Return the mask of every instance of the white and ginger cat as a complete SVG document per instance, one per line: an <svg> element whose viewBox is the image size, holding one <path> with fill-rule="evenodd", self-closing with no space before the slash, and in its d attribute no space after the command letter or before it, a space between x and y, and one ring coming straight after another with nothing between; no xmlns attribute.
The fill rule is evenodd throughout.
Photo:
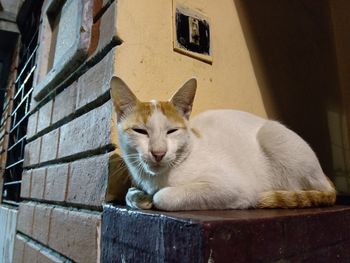
<svg viewBox="0 0 350 263"><path fill-rule="evenodd" d="M267 120L248 113L234 110L212 110L204 112L189 121L197 84L196 79L191 79L185 83L169 101L140 102L123 81L116 77L111 80L111 95L117 115L117 124L121 151L135 187L129 189L126 198L127 205L133 208L146 209L155 208L168 211L214 209L279 208L290 208L334 205L336 197L336 192L332 184L324 174L315 154L305 141L295 133L276 121Z"/></svg>

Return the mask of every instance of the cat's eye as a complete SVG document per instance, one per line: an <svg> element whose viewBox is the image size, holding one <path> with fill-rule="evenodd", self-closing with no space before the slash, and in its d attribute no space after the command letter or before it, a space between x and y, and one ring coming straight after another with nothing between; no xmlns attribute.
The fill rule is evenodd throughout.
<svg viewBox="0 0 350 263"><path fill-rule="evenodd" d="M148 134L147 130L144 129L134 128L132 130L137 133L145 135L149 135Z"/></svg>
<svg viewBox="0 0 350 263"><path fill-rule="evenodd" d="M179 130L177 129L171 129L167 131L167 134L170 134L175 132Z"/></svg>

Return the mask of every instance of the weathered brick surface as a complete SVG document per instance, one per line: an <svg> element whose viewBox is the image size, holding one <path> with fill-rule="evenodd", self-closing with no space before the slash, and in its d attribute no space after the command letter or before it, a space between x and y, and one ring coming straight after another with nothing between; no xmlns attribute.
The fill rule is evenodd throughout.
<svg viewBox="0 0 350 263"><path fill-rule="evenodd" d="M39 163L40 157L41 139L41 137L40 137L35 140L25 145L24 162L23 166L25 167L33 165Z"/></svg>
<svg viewBox="0 0 350 263"><path fill-rule="evenodd" d="M49 225L52 208L52 206L43 205L41 204L37 204L34 209L33 226L32 237L36 240L44 244L47 244L48 240L49 230Z"/></svg>
<svg viewBox="0 0 350 263"><path fill-rule="evenodd" d="M40 108L38 114L39 114L38 119L37 128L37 132L39 132L45 128L46 128L51 124L52 110L53 105L53 101L51 100Z"/></svg>
<svg viewBox="0 0 350 263"><path fill-rule="evenodd" d="M25 234L30 235L31 235L32 231L33 223L33 219L35 204L32 202L21 202L19 206L19 211L17 225L17 230Z"/></svg>
<svg viewBox="0 0 350 263"><path fill-rule="evenodd" d="M21 198L29 198L31 194L31 170L25 170L22 174L21 192L20 194Z"/></svg>
<svg viewBox="0 0 350 263"><path fill-rule="evenodd" d="M25 239L17 234L15 238L14 250L13 259L13 263L22 263L23 261L24 251L25 243Z"/></svg>
<svg viewBox="0 0 350 263"><path fill-rule="evenodd" d="M61 263L66 261L63 258L56 256L52 253L46 249L45 249L36 243L32 242L30 242L24 238L20 237L17 239L21 242L22 255L20 253L19 256L12 262L17 263Z"/></svg>
<svg viewBox="0 0 350 263"><path fill-rule="evenodd" d="M43 199L45 187L46 175L46 168L38 168L40 169L36 169L32 170L31 183L31 193L30 197L32 198L39 199Z"/></svg>
<svg viewBox="0 0 350 263"><path fill-rule="evenodd" d="M103 7L103 0L94 0L93 11L93 16L95 20L96 15L100 12L102 7Z"/></svg>
<svg viewBox="0 0 350 263"><path fill-rule="evenodd" d="M103 105L77 118L63 126L61 128L59 147L59 152L58 157L60 158L68 156L90 150L97 149L101 147L105 146L111 143L111 129L112 109L112 105L110 101Z"/></svg>
<svg viewBox="0 0 350 263"><path fill-rule="evenodd" d="M75 262L97 262L99 254L100 215L92 212L73 210L38 202L59 202L62 206L68 203L73 206L100 206L104 198L108 173L108 153L74 161L68 159L62 160L57 160L57 164L51 165L54 160L71 156L81 158L80 153L98 149L112 143L113 131L111 131L113 110L111 102L106 103L68 122L70 118L74 118L76 113L80 114L84 110L89 110L96 105L96 99L108 91L111 77L114 70L115 49L113 49L99 62L68 87L30 116L28 124L27 138L31 138L40 132L40 137L28 143L25 150L25 159L24 166L31 170L24 170L21 194L22 198L34 198L37 202L21 202L19 209L18 226L19 234L16 239L16 252L14 262L64 262L64 258L49 250L52 249L71 259ZM113 3L95 24L96 28L100 28L99 34L95 34L96 39L94 47L89 55L90 59L103 49L116 37L115 13L117 4ZM42 37L46 30L41 30L40 35L44 48L39 49L38 59L39 67L35 74L36 83L45 76L50 37ZM94 17L107 2L103 0L94 0ZM43 130L49 131L48 127L54 124L58 128L43 135ZM41 164L51 161L39 169L37 164ZM32 109L38 104L33 100ZM21 232L29 237L24 237ZM62 163L70 160L70 163Z"/></svg>
<svg viewBox="0 0 350 263"><path fill-rule="evenodd" d="M39 29L38 36L38 41L39 45L36 56L36 60L37 66L34 72L33 82L33 86L36 86L44 77L47 73L49 64L49 58L51 46L51 38L52 34L49 34L51 27L49 23L49 17L44 13L48 3L49 5L50 1L44 1L41 10L42 14L41 16L42 22ZM35 107L37 103L32 95L31 104L31 110Z"/></svg>
<svg viewBox="0 0 350 263"><path fill-rule="evenodd" d="M38 261L39 257L39 250L37 249L31 244L27 242L26 242L24 247L24 251L23 260L25 262L40 262Z"/></svg>
<svg viewBox="0 0 350 263"><path fill-rule="evenodd" d="M60 263L67 262L64 258L58 257L51 253L43 249L39 251L39 253L38 262L43 263Z"/></svg>
<svg viewBox="0 0 350 263"><path fill-rule="evenodd" d="M82 262L87 263L92 262L96 262L98 254L97 252L98 246L97 238L98 236L100 225L100 215L92 214L76 211L71 211L60 208L54 208L52 212L49 239L49 246L55 250L72 259L77 262Z"/></svg>
<svg viewBox="0 0 350 263"><path fill-rule="evenodd" d="M100 214L83 210L74 210L38 202L56 202L63 205L99 207L104 199L107 183L109 154L104 154L86 158L81 153L100 149L114 142L113 117L113 108L110 101L92 110L102 100L96 100L108 91L110 80L114 71L115 49L111 49L101 61L91 68L77 80L31 115L29 119L27 138L31 138L40 132L40 137L28 143L25 150L25 159L24 166L31 169L24 172L23 177L21 197L26 198L34 198L37 202L23 202L19 206L18 228L19 234L16 239L16 247L18 251L16 255L17 262L63 262L64 258L49 250L52 249L76 262L99 262ZM95 25L100 31L94 35L97 39L91 41L94 46L89 54L90 59L94 57L116 38L116 27L115 23L116 3L112 3ZM49 49L50 37L43 38L44 29L40 33L44 48L39 49L39 67L35 74L35 82L43 79L46 73L47 54ZM107 2L103 0L94 0L94 16ZM44 134L42 130L49 131L48 127L54 124L56 129ZM83 110L91 110L76 118L76 113L80 114ZM55 159L62 159L55 164L51 165ZM38 103L33 100L32 110ZM73 157L75 161L68 160L69 155ZM45 165L39 169L36 164ZM24 237L21 232L29 237ZM67 161L71 163L61 163Z"/></svg>
<svg viewBox="0 0 350 263"><path fill-rule="evenodd" d="M104 0L101 2L103 2L102 6L104 6L110 2L112 1L110 0Z"/></svg>
<svg viewBox="0 0 350 263"><path fill-rule="evenodd" d="M93 21L92 12L93 14L93 1L89 0L85 1L75 1L78 2L77 16L81 18L76 21L80 24L72 23L68 27L76 27L80 28L79 35L69 49L65 50L64 53L57 57L57 48L56 51L55 58L57 59L50 70L45 75L41 81L35 85L33 92L33 97L38 101L42 99L53 89L60 84L63 78L69 78L70 74L77 70L88 54L89 44L90 46L91 28ZM47 26L47 35L52 35L52 30ZM48 23L48 20L43 20L43 23ZM58 38L62 37L59 33ZM44 10L45 13L50 10ZM51 40L47 39L45 40L49 41ZM41 58L41 63L43 58Z"/></svg>
<svg viewBox="0 0 350 263"><path fill-rule="evenodd" d="M102 60L89 70L85 74L79 78L78 85L77 108L79 108L96 99L97 98L109 89L109 84L112 77L115 53L115 49L112 49Z"/></svg>
<svg viewBox="0 0 350 263"><path fill-rule="evenodd" d="M67 198L67 202L73 203L90 205L95 206L101 206L104 199L107 183L109 154L105 154L100 156L99 156L76 161L71 164L71 168L68 192Z"/></svg>
<svg viewBox="0 0 350 263"><path fill-rule="evenodd" d="M68 87L63 91L56 96L55 99L53 108L52 123L55 123L65 117L74 112L76 106L77 88L77 81L75 81Z"/></svg>
<svg viewBox="0 0 350 263"><path fill-rule="evenodd" d="M0 166L2 167L0 167L3 171L5 169L7 156L7 152L3 152L3 154L1 154L1 161Z"/></svg>
<svg viewBox="0 0 350 263"><path fill-rule="evenodd" d="M67 164L62 164L60 165L56 165L48 167L47 171L46 184L44 198L46 200L63 202L65 200L67 184L68 179L69 165Z"/></svg>
<svg viewBox="0 0 350 263"><path fill-rule="evenodd" d="M117 27L116 22L116 2L113 2L109 7L103 15L100 20L100 36L98 45L97 50L97 52L101 51L107 44L111 42L111 40L117 36L117 32L116 27Z"/></svg>
<svg viewBox="0 0 350 263"><path fill-rule="evenodd" d="M27 139L28 139L35 135L37 130L38 113L38 111L36 111L36 112L29 116L28 120L27 131Z"/></svg>
<svg viewBox="0 0 350 263"><path fill-rule="evenodd" d="M44 135L43 134L41 147L40 162L44 162L53 160L57 158L58 150L58 143L59 139L60 129L56 129L52 131Z"/></svg>
<svg viewBox="0 0 350 263"><path fill-rule="evenodd" d="M5 126L1 126L3 127L0 127L0 137L4 136L4 135L6 131L6 127Z"/></svg>

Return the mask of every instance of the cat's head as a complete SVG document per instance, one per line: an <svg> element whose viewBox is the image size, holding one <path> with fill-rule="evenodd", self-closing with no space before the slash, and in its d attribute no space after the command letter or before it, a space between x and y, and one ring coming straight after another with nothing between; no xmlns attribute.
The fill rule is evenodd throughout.
<svg viewBox="0 0 350 263"><path fill-rule="evenodd" d="M153 100L149 102L140 102L124 82L119 78L113 77L111 81L111 96L117 115L117 120L120 144L128 164L153 175L160 173L179 163L186 156L190 142L190 130L188 126L188 120L191 112L197 84L196 79L193 78L187 81L175 94L169 101L159 101Z"/></svg>

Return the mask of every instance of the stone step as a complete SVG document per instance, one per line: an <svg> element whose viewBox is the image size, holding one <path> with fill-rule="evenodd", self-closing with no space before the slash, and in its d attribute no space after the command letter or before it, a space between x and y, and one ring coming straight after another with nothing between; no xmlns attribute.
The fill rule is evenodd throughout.
<svg viewBox="0 0 350 263"><path fill-rule="evenodd" d="M200 211L173 212L145 211L130 210L124 207L107 204L104 208L102 223L102 262L174 262L179 263L192 262L233 262L237 263L244 262L323 262L328 263L333 262L350 263L350 206L337 206L325 208L300 209L250 210Z"/></svg>

